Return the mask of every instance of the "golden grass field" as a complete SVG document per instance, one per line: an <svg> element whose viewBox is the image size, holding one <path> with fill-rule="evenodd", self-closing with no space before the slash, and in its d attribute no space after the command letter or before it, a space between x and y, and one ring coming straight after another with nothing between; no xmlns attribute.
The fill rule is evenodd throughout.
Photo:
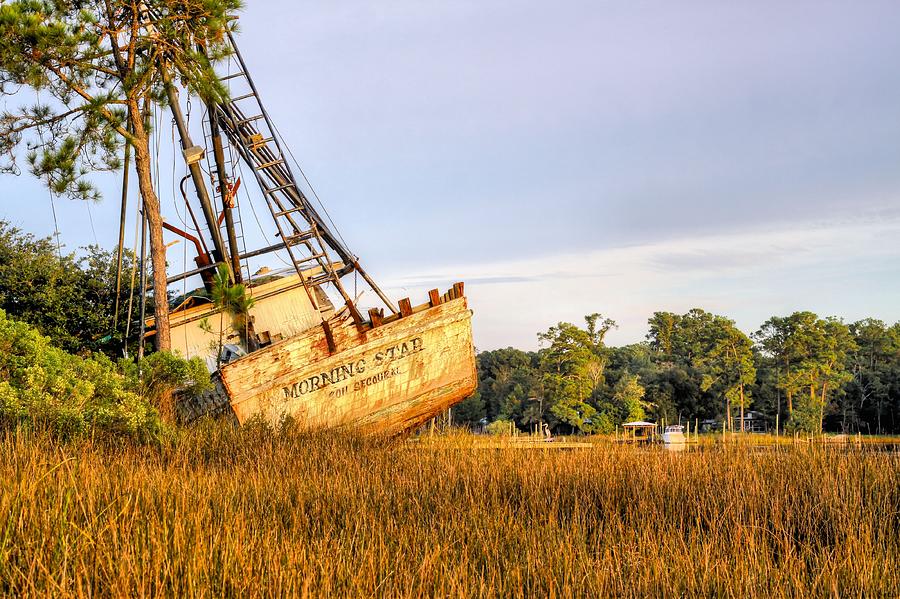
<svg viewBox="0 0 900 599"><path fill-rule="evenodd" d="M893 597L900 595L900 457L895 453L807 445L765 450L742 446L676 454L653 448L607 445L570 450L478 448L463 434L404 442L286 429L276 433L253 427L238 430L214 424L183 432L165 448L54 443L38 434L8 433L0 441L0 592L12 596L138 597L417 596L550 597L588 596Z"/></svg>

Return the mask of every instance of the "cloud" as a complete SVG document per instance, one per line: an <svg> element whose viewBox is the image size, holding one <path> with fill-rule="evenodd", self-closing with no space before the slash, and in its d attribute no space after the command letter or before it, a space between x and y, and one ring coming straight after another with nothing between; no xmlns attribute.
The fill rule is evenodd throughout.
<svg viewBox="0 0 900 599"><path fill-rule="evenodd" d="M392 284L401 286L405 288L421 288L444 285L447 281L447 277L442 275L424 275L420 276L403 277L399 279L393 279ZM488 285L522 283L530 283L539 280L539 277L525 276L510 276L499 275L493 276L474 277L470 278L465 282L470 286L477 285Z"/></svg>
<svg viewBox="0 0 900 599"><path fill-rule="evenodd" d="M584 314L599 311L619 321L620 329L610 336L612 343L629 343L644 339L647 318L656 310L684 311L696 306L732 317L748 332L770 315L803 308L855 318L871 315L890 320L900 317L898 302L900 259L900 218L803 224L794 228L748 230L737 234L697 236L579 253L567 253L520 260L470 262L419 275L388 277L389 294L419 297L432 287L444 287L453 281L464 280L473 310L476 343L482 350L503 346L536 347L536 333L561 320L580 322Z"/></svg>

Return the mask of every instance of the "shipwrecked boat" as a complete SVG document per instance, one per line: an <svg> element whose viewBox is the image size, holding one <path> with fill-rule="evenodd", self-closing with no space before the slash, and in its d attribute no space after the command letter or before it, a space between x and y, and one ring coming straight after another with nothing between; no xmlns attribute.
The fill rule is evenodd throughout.
<svg viewBox="0 0 900 599"><path fill-rule="evenodd" d="M267 113L233 38L229 36L232 54L221 82L230 92L228 101L208 104L204 125L205 146L194 146L175 93L170 93L169 102L206 226L199 225L182 184L182 195L196 227L193 234L167 224L166 229L190 241L196 249L196 269L169 278L170 285L199 275L210 292L216 268L227 267L231 283L244 284L252 305L241 317L243 326L234 326L234 316L201 294L190 296L170 314L172 348L181 355L205 359L217 385L216 391L180 404L177 412L186 423L204 415L231 414L242 424L259 417L274 424L288 417L311 427L360 426L379 433L396 434L413 429L475 392L476 370L469 309L462 282L443 293L433 289L424 303L415 305L406 297L395 305L366 272L328 221L314 208L304 177L298 182L277 129ZM252 172L275 227L273 244L251 250L240 247L241 233L237 192L242 180L234 175L238 161ZM286 272L250 274L250 260L278 253L290 265ZM362 280L380 305L364 311L358 307L359 295L350 296L344 282L350 275Z"/></svg>

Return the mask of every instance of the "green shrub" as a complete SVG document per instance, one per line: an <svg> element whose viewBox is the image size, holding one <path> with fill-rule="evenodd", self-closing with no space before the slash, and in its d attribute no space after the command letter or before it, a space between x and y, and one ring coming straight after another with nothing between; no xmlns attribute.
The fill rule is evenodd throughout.
<svg viewBox="0 0 900 599"><path fill-rule="evenodd" d="M513 423L510 420L499 419L492 422L485 427L485 432L492 435L509 435L514 429Z"/></svg>
<svg viewBox="0 0 900 599"><path fill-rule="evenodd" d="M125 374L131 388L158 409L167 421L174 421L174 392L179 389L184 397L194 397L213 388L213 385L205 363L198 357L186 360L170 352L157 352L149 355L138 363L120 359L120 367Z"/></svg>
<svg viewBox="0 0 900 599"><path fill-rule="evenodd" d="M600 434L613 434L616 430L616 423L613 417L607 412L602 412L596 417L593 428L593 432Z"/></svg>
<svg viewBox="0 0 900 599"><path fill-rule="evenodd" d="M820 406L818 402L803 398L798 398L794 403L794 408L793 412L785 426L785 431L789 433L814 433L819 430Z"/></svg>
<svg viewBox="0 0 900 599"><path fill-rule="evenodd" d="M107 434L131 438L140 442L158 442L166 435L167 429L158 412L139 392L134 383L120 373L115 364L102 354L84 358L70 354L52 345L49 338L40 334L30 325L9 319L4 311L0 310L0 424L7 429L25 425L50 431L54 435L67 438L91 434Z"/></svg>

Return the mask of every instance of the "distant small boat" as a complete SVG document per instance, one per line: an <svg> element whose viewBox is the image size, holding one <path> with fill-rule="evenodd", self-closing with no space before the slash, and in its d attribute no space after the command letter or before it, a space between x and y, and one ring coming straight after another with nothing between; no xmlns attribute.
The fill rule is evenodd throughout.
<svg viewBox="0 0 900 599"><path fill-rule="evenodd" d="M686 443L686 438L684 432L684 426L680 425L669 425L665 427L663 435L663 442L666 444L682 444Z"/></svg>

